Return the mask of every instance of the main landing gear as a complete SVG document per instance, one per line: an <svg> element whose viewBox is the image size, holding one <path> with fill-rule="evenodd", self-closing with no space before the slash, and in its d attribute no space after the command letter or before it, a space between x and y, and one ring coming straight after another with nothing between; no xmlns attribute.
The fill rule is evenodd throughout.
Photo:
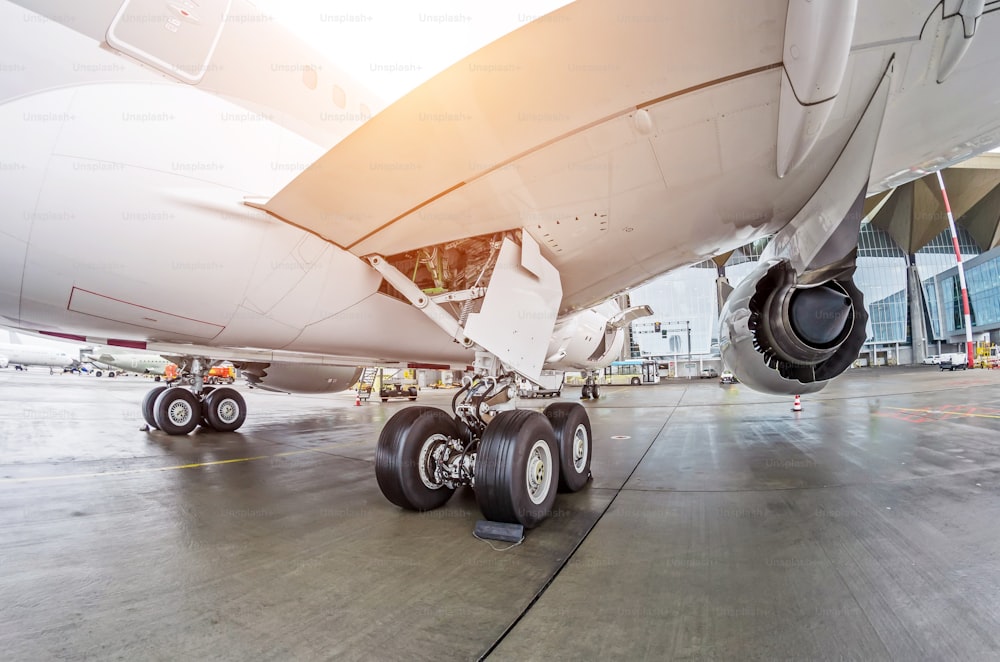
<svg viewBox="0 0 1000 662"><path fill-rule="evenodd" d="M208 370L199 359L193 359L191 365L192 387L188 388L180 385L181 379L172 380L170 384L157 386L147 392L142 401L141 410L143 418L150 429L159 429L170 435L186 435L199 426L221 432L235 431L241 427L246 417L246 405L243 397L237 390L227 387L204 386L203 375Z"/></svg>
<svg viewBox="0 0 1000 662"><path fill-rule="evenodd" d="M599 385L597 384L595 375L592 373L588 373L585 379L585 382L581 390L581 399L590 399L588 398L598 399L600 395Z"/></svg>
<svg viewBox="0 0 1000 662"><path fill-rule="evenodd" d="M511 409L517 388L513 374L498 378L479 377L466 381L452 400L453 415L433 407L413 406L401 411L388 420L379 438L375 457L377 482L384 495L391 502L407 510L424 511L443 506L459 486L472 486L483 515L489 520L519 524L532 529L551 513L557 491L578 491L590 478L592 442L591 426L585 409L577 403L553 403L542 412Z"/></svg>

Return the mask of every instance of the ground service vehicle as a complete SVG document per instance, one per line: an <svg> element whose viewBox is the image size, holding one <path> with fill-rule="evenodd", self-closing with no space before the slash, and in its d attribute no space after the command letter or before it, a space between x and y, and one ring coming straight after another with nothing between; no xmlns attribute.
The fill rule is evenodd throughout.
<svg viewBox="0 0 1000 662"><path fill-rule="evenodd" d="M968 364L966 354L962 353L954 353L950 354L942 354L940 358L939 369L952 371L957 370L967 370Z"/></svg>

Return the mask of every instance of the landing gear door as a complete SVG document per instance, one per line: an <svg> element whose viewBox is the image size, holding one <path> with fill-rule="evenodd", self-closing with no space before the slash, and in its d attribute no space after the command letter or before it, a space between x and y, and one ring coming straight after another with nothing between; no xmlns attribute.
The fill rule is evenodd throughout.
<svg viewBox="0 0 1000 662"><path fill-rule="evenodd" d="M555 323L562 297L561 283L558 270L541 255L538 245L527 233L522 233L522 247L509 239L504 239L480 312L469 314L464 333L481 347L497 356L501 361L521 374L536 380L540 374Z"/></svg>

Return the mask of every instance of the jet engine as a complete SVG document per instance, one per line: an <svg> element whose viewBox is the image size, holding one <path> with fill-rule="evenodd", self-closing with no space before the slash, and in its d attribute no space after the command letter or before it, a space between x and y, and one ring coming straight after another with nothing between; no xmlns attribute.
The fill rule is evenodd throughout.
<svg viewBox="0 0 1000 662"><path fill-rule="evenodd" d="M356 383L362 371L361 367L336 366L294 363L253 363L240 366L242 373L252 385L267 390L300 393L330 393L346 390Z"/></svg>
<svg viewBox="0 0 1000 662"><path fill-rule="evenodd" d="M625 329L631 321L652 314L649 306L637 306L623 311L615 301L609 300L597 306L569 314L557 321L548 350L544 368L551 370L585 370L603 367L620 354L625 341Z"/></svg>
<svg viewBox="0 0 1000 662"><path fill-rule="evenodd" d="M770 259L765 261L729 295L720 313L720 348L724 362L744 384L756 390L774 394L803 394L819 391L831 379L845 371L857 357L866 337L867 314L864 307L863 296L853 282L853 267L824 282L804 284L797 281L795 271L787 259Z"/></svg>

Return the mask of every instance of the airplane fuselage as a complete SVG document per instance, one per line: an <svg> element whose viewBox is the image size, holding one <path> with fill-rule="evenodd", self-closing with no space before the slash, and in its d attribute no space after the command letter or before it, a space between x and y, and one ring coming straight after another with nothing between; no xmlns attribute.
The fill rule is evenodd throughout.
<svg viewBox="0 0 1000 662"><path fill-rule="evenodd" d="M87 357L96 362L122 370L144 374L165 375L167 367L171 362L161 357L150 354L112 354L104 352L98 354L94 354Z"/></svg>
<svg viewBox="0 0 1000 662"><path fill-rule="evenodd" d="M360 362L414 361L463 366L472 356L411 305L378 292L383 279L358 253L245 204L266 200L360 124L363 93L336 81L336 68L260 72L259 87L290 85L309 105L307 114L240 84L255 73L238 67L239 55L259 42L220 42L215 67L195 86L101 45L101 32L63 24L21 7L42 4L1 2L0 19L7 34L0 44L0 61L18 63L0 87L0 125L6 127L0 253L0 318L20 328L65 331L91 337L314 352ZM935 1L861 2L844 89L806 166L778 179L774 165L786 1L741 0L738 12L705 7L712 30L664 46L656 58L637 58L622 48L614 67L634 66L646 88L616 91L604 106L647 111L649 127L627 113L581 126L542 128L580 119L554 115L521 122L534 135L558 138L555 149L498 170L492 157L479 170L480 187L467 186L472 200L493 193L504 203L518 199L535 209L473 222L476 234L521 229L533 236L562 277L562 313L582 309L666 271L710 257L781 228L813 194L840 152L887 66L894 68L893 88L870 182L872 192L997 144L1000 139L1000 88L990 85L1000 61L1000 19L987 15L962 65L943 86L933 80L937 65ZM621 23L609 38L623 46L649 29L639 21ZM454 224L426 229L426 244L462 239ZM407 163L357 162L357 171L405 170ZM392 232L367 239L369 252L388 252ZM585 67L566 75L566 94L576 95ZM591 2L592 10L615 13L612 3ZM118 2L98 3L109 21ZM546 206L545 196L576 203ZM349 99L341 108L334 85Z"/></svg>
<svg viewBox="0 0 1000 662"><path fill-rule="evenodd" d="M15 366L35 366L64 367L74 364L75 357L69 352L45 347L28 345L4 343L0 345L0 367Z"/></svg>

